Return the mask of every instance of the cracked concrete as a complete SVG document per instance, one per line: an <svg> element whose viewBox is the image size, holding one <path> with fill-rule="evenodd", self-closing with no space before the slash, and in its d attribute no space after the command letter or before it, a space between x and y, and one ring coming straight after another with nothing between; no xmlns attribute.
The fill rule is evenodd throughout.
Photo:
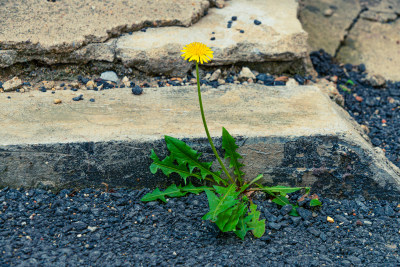
<svg viewBox="0 0 400 267"><path fill-rule="evenodd" d="M398 70L398 63L400 60L400 1L394 0L339 0L329 1L303 0L299 14L303 26L310 36L309 42L313 50L322 48L329 53L336 56L340 62L353 64L356 65L364 63L369 73L381 75L387 79L394 80L400 80L400 73ZM330 9L333 13L331 14L325 11Z"/></svg>
<svg viewBox="0 0 400 267"><path fill-rule="evenodd" d="M111 37L117 36L124 32L135 31L148 26L152 27L169 26L175 25L188 27L199 20L209 8L209 0L178 0L146 1L138 0L126 1L122 0L104 1L92 1L88 3L77 0L65 0L56 2L37 0L26 0L22 3L10 0L2 0L0 7L2 18L2 28L0 32L0 48L4 50L29 50L34 53L51 51L55 53L72 51L90 43L104 42Z"/></svg>
<svg viewBox="0 0 400 267"><path fill-rule="evenodd" d="M368 10L362 13L360 18L348 34L346 41L338 51L337 58L344 63L358 64L365 63L368 73L381 75L387 79L396 81L400 81L400 73L398 65L400 61L400 2L392 0L382 0L378 5L368 6Z"/></svg>
<svg viewBox="0 0 400 267"><path fill-rule="evenodd" d="M334 55L340 44L343 41L348 29L361 10L361 6L358 0L300 0L299 18L305 30L309 35L308 42L312 50L316 50L323 49L330 54ZM325 16L324 13L327 10L332 10L333 14L330 16Z"/></svg>
<svg viewBox="0 0 400 267"><path fill-rule="evenodd" d="M78 28L69 32L73 24L63 28L55 27L62 34L48 34L55 18L49 19L49 24L42 29L37 28L36 24L9 27L0 36L0 67L4 68L20 63L35 61L49 65L58 64L85 64L89 62L106 62L119 64L136 69L148 74L164 74L184 77L193 65L180 59L180 51L185 44L194 41L201 41L210 46L215 52L211 65L216 66L247 63L257 65L259 70L275 73L292 72L304 72L306 60L308 56L307 35L296 17L297 4L295 0L274 1L250 0L215 1L214 6L223 4L224 8L209 8L209 1L170 1L162 1L162 6L154 6L157 1L151 1L152 5L148 5L142 1L136 1L137 6L125 7L123 12L144 12L132 22L132 15L116 15L115 7L122 8L121 3L107 4L95 8L99 14L87 23L94 23L101 19L105 10L112 10L115 18L111 21L115 24L105 25L103 22L80 32ZM185 3L178 11L154 15L152 11L156 8L162 9L164 5L175 6L181 3ZM78 1L71 0L62 3L69 8L57 10L55 17L71 13L71 6L78 5ZM17 6L12 14L19 14L17 21L27 15L22 10L28 8L6 2L7 7ZM41 3L36 9L39 13L54 11L53 3ZM137 30L153 22L158 26L171 26L169 27L149 27L145 33ZM233 22L232 28L227 29L227 22L235 15L239 18ZM263 23L257 27L254 23L255 18ZM110 38L128 31L133 33ZM83 16L84 11L91 7L87 6L79 14ZM36 36L37 30L43 35ZM216 41L211 41L210 37L215 37ZM207 15L200 18L207 11ZM144 15L151 12L151 16Z"/></svg>

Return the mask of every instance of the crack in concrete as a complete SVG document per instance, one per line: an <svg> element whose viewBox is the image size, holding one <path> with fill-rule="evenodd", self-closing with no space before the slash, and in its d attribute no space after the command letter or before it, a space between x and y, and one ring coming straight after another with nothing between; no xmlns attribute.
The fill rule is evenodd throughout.
<svg viewBox="0 0 400 267"><path fill-rule="evenodd" d="M367 7L363 7L359 12L355 18L353 20L349 26L349 27L346 28L345 31L346 32L338 46L335 51L334 55L335 59L343 46L344 47L346 43L346 41L351 31L359 20L363 12L369 11Z"/></svg>

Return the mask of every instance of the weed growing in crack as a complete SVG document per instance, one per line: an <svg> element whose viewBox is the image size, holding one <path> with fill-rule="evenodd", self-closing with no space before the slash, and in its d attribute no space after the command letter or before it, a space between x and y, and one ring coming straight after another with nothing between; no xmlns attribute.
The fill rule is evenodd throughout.
<svg viewBox="0 0 400 267"><path fill-rule="evenodd" d="M165 136L165 141L170 154L161 161L152 149L151 154L152 163L150 169L153 174L160 170L168 176L172 173L178 173L183 180L184 186L173 184L163 191L158 188L142 197L141 201L151 201L160 200L166 203L166 197L182 197L189 193L198 194L204 191L207 196L209 204L209 211L201 219L213 221L222 232L234 232L242 241L249 230L257 239L265 233L265 219L260 220L260 213L255 205L249 197L254 191L261 191L270 195L275 203L282 206L291 205L290 215L299 216L297 212L298 205L289 203L287 194L301 190L305 190L305 196L309 195L310 187L295 187L277 186L269 187L256 183L264 176L260 174L249 182L243 179L244 174L241 169L244 165L239 160L243 157L236 151L238 147L235 140L226 129L222 127L222 148L225 153L225 160L229 161L229 168L233 169L234 176L231 176L217 152L210 135L205 118L200 90L199 63L207 62L213 58L213 51L204 44L195 42L184 47L182 56L187 60L196 62L197 88L201 116L207 137L213 151L223 171L211 171L212 162L203 162L199 161L201 154L187 145L185 142L169 136ZM191 182L187 183L188 176L203 181L213 182L214 186L194 186ZM322 203L315 197L310 201L310 206L318 206Z"/></svg>

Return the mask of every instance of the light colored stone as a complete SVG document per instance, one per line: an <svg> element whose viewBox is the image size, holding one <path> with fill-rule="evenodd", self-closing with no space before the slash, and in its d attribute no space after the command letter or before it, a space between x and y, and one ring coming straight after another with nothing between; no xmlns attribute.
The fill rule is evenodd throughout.
<svg viewBox="0 0 400 267"><path fill-rule="evenodd" d="M86 85L87 89L91 89L90 90L94 88L95 86L95 85L94 81L91 80L87 82Z"/></svg>
<svg viewBox="0 0 400 267"><path fill-rule="evenodd" d="M361 6L358 0L302 0L301 3L299 13L299 17L304 29L309 35L309 39L308 41L312 50L316 50L323 49L330 54L334 55L341 42L346 34L348 28L361 10ZM331 16L325 16L324 11L331 8L331 6L337 7L335 11Z"/></svg>
<svg viewBox="0 0 400 267"><path fill-rule="evenodd" d="M129 78L126 76L125 75L121 81L121 82L125 84L125 83L129 83Z"/></svg>
<svg viewBox="0 0 400 267"><path fill-rule="evenodd" d="M4 85L2 86L5 92L13 91L21 87L23 83L22 80L17 77L15 77L9 80L2 84Z"/></svg>
<svg viewBox="0 0 400 267"><path fill-rule="evenodd" d="M101 79L114 82L116 83L120 80L119 79L117 75L114 71L105 71L107 72L103 72L100 77Z"/></svg>
<svg viewBox="0 0 400 267"><path fill-rule="evenodd" d="M84 91L84 99L96 98L95 104L86 100L74 102L70 91L58 91L57 95L64 105L50 105L54 99L52 94L33 91L30 97L15 93L12 97L12 106L6 98L0 98L0 168L2 175L0 186L27 187L49 185L59 188L65 186L87 186L102 187L101 182L105 181L112 187L165 186L165 176L160 172L154 175L149 172L149 152L153 147L158 155L165 155L164 135L185 139L195 149L202 152L206 160L212 160L210 149L206 141L197 102L196 86L184 87L148 88L139 96L133 96L128 88L120 88L101 92ZM320 195L353 198L360 194L367 198L400 199L400 170L388 161L381 150L372 148L368 140L361 136L362 129L340 108L315 86L294 86L268 87L254 84L245 86L229 84L217 88L203 87L203 100L211 136L216 139L215 146L220 146L221 126L225 127L238 141L239 151L243 156L245 179L250 180L260 173L265 176L260 182L266 185L287 185L310 186ZM355 177L338 180L329 173L341 173L345 171L356 173ZM356 158L351 170L345 168L342 163ZM324 168L326 175L322 172L317 168ZM298 151L304 151L300 157Z"/></svg>
<svg viewBox="0 0 400 267"><path fill-rule="evenodd" d="M298 84L296 80L292 78L289 78L286 84L286 86L297 86Z"/></svg>
<svg viewBox="0 0 400 267"><path fill-rule="evenodd" d="M56 104L61 104L62 102L62 100L60 99L54 99L53 103Z"/></svg>
<svg viewBox="0 0 400 267"><path fill-rule="evenodd" d="M249 68L247 67L242 67L242 68L238 76L238 78L240 81L244 81L250 79L250 78L254 79L256 78Z"/></svg>
<svg viewBox="0 0 400 267"><path fill-rule="evenodd" d="M368 74L366 78L369 83L374 87L384 87L386 85L386 81L384 77L382 75L376 74Z"/></svg>
<svg viewBox="0 0 400 267"><path fill-rule="evenodd" d="M350 45L346 45L341 48L338 54L338 58L341 62L354 64L355 65L363 63L365 64L367 72L380 75L387 79L396 81L400 80L399 61L400 63L400 40L399 36L400 28L400 19L392 23L383 23L375 22L363 19L360 19L352 29L348 36L347 41Z"/></svg>
<svg viewBox="0 0 400 267"><path fill-rule="evenodd" d="M223 0L210 0L210 3L211 5L219 8L223 8L225 5L225 1Z"/></svg>
<svg viewBox="0 0 400 267"><path fill-rule="evenodd" d="M219 79L221 75L221 69L218 69L214 71L209 80L210 81L214 81Z"/></svg>
<svg viewBox="0 0 400 267"><path fill-rule="evenodd" d="M297 18L297 2L293 0L284 0L280 1L270 0L237 0L227 2L223 9L210 9L207 15L195 24L188 28L180 27L163 27L152 29L148 29L146 33L140 32L135 32L131 35L125 35L117 40L116 57L126 66L132 66L147 73L165 73L174 76L183 76L192 69L193 64L183 60L180 56L183 46L195 41L200 40L214 51L214 58L207 66L216 66L233 64L239 62L251 62L252 64L273 62L285 64L301 61L308 56L307 35L303 30ZM233 22L231 30L226 27L226 23L235 13L238 17L237 21ZM211 32L215 32L216 41L210 41ZM254 19L260 20L262 24L257 26L253 23ZM243 29L246 33L240 34L239 29Z"/></svg>
<svg viewBox="0 0 400 267"><path fill-rule="evenodd" d="M178 25L187 27L200 19L209 6L209 0L174 0L152 1L133 0L129 1L120 0L106 1L93 1L88 5L79 0L65 0L53 3L48 1L36 0L25 0L23 4L18 4L14 1L4 1L0 7L2 17L2 29L0 33L0 43L3 49L29 49L58 52L73 51L89 43L97 43L106 41L110 37L117 36L124 32L135 31L143 27L152 26L165 26Z"/></svg>
<svg viewBox="0 0 400 267"><path fill-rule="evenodd" d="M325 79L321 79L314 85L316 86L322 90L325 93L335 102L339 105L343 107L344 107L344 98L339 92L336 87L335 83L332 82Z"/></svg>
<svg viewBox="0 0 400 267"><path fill-rule="evenodd" d="M334 11L333 9L329 8L325 10L323 14L325 15L323 16L329 17L333 15Z"/></svg>

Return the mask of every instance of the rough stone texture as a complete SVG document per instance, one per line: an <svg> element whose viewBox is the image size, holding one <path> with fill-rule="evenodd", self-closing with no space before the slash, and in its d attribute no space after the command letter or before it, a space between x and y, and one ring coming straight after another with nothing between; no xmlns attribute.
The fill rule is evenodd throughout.
<svg viewBox="0 0 400 267"><path fill-rule="evenodd" d="M383 23L392 21L396 20L400 13L400 2L397 0L378 0L380 1L372 0L362 0L361 2L363 5L368 7L368 10L362 13L361 18L373 21L378 21Z"/></svg>
<svg viewBox="0 0 400 267"><path fill-rule="evenodd" d="M56 91L56 95L34 91L27 94L12 93L12 104L2 97L0 101L0 186L31 187L45 185L56 187L82 187L86 186L101 187L101 182L105 182L114 187L164 186L175 179L164 177L160 172L153 176L149 170L150 161L149 154L152 147L162 158L167 153L162 139L164 134L184 139L190 145L202 152L205 159L212 159L212 152L207 143L201 121L194 87L146 88L141 96L132 95L129 88L108 90L100 92L83 91L84 100L74 103L71 98L83 92ZM384 157L383 153L373 149L354 122L350 120L349 116L316 87L306 86L267 87L255 84L250 86L234 85L203 89L204 104L211 134L215 138L216 146L220 147L221 126L226 127L237 140L244 158L246 179L251 179L260 173L264 174L263 184L282 184L312 186L314 191L326 196L353 198L358 195L371 198L399 199L400 185L399 170ZM54 98L62 99L62 104L53 105ZM89 102L88 98L96 98L96 103Z"/></svg>
<svg viewBox="0 0 400 267"><path fill-rule="evenodd" d="M5 82L2 86L5 92L12 91L17 89L21 87L23 83L22 80L17 77L15 77Z"/></svg>
<svg viewBox="0 0 400 267"><path fill-rule="evenodd" d="M5 29L0 35L0 67L5 68L17 63L35 61L51 65L62 63L85 64L91 61L123 64L127 67L135 68L148 74L163 74L183 77L193 65L180 58L181 50L184 45L194 41L204 42L214 50L215 58L209 66L244 64L263 72L280 73L302 73L306 71L308 55L307 48L307 34L302 28L296 16L298 4L295 0L276 1L272 0L254 0L210 1L214 4L224 5L224 8L208 8L210 4L206 0L150 1L132 1L127 4L122 4L123 0L115 1L111 4L96 0L93 8L76 0L71 0L55 3L36 0L29 0L25 6L12 1L4 2L0 9L6 10ZM229 30L227 23L235 14L238 18ZM261 25L254 25L255 18L261 21ZM138 29L150 26L145 33ZM37 19L40 14L47 23ZM151 27L155 22L157 26L172 26L170 27ZM216 37L215 41L210 40L211 36ZM208 10L208 15L201 18ZM154 13L155 9L163 11ZM119 35L128 32L133 34Z"/></svg>
<svg viewBox="0 0 400 267"><path fill-rule="evenodd" d="M400 60L400 1L396 0L310 0L302 0L300 5L299 14L299 18L309 35L309 44L313 50L323 49L332 55L336 55L339 60L344 63L350 63L355 65L365 63L368 72L375 74L381 75L387 79L396 80L400 80L400 74L397 64ZM335 12L330 16L325 16L323 12L330 8ZM361 10L366 6L369 10Z"/></svg>
<svg viewBox="0 0 400 267"><path fill-rule="evenodd" d="M200 40L211 48L214 52L214 58L209 65L211 66L232 64L245 62L260 63L293 62L307 58L307 36L296 17L297 3L293 0L276 1L272 0L236 0L227 2L223 9L210 9L208 15L195 24L188 28L176 27L166 27L154 29L148 29L146 33L138 32L119 38L117 42L116 55L125 66L132 66L147 73L169 73L175 76L183 76L192 68L193 64L182 60L180 56L182 47L189 43ZM237 21L232 22L232 28L227 29L227 23L233 15L238 15ZM254 23L255 18L263 23L257 27ZM295 67L298 72L304 66ZM287 65L281 72L291 68ZM210 37L215 37L215 41L211 41ZM238 31L245 30L244 34Z"/></svg>
<svg viewBox="0 0 400 267"><path fill-rule="evenodd" d="M364 19L360 19L354 26L349 34L345 45L340 50L337 56L339 60L345 63L358 64L365 63L368 72L381 75L387 79L398 81L400 80L399 61L400 63L400 19L398 19L394 22L390 23L384 23L376 22Z"/></svg>
<svg viewBox="0 0 400 267"><path fill-rule="evenodd" d="M169 26L174 25L189 26L200 19L209 6L209 0L174 0L152 1L133 0L129 1L120 0L106 1L95 0L88 3L77 0L65 0L56 2L37 0L26 0L22 3L10 0L3 0L0 5L0 12L2 16L2 30L0 34L0 48L4 50L8 49L31 50L35 53L42 51L63 52L72 51L86 44L94 42L103 42L112 36L116 36L124 32L133 31L150 26Z"/></svg>
<svg viewBox="0 0 400 267"><path fill-rule="evenodd" d="M343 41L349 27L361 10L361 6L358 0L301 0L300 2L299 17L304 29L309 35L309 44L312 50L316 50L323 49L332 55L334 55L342 40ZM325 16L324 13L327 9L331 9L335 12L330 16Z"/></svg>

